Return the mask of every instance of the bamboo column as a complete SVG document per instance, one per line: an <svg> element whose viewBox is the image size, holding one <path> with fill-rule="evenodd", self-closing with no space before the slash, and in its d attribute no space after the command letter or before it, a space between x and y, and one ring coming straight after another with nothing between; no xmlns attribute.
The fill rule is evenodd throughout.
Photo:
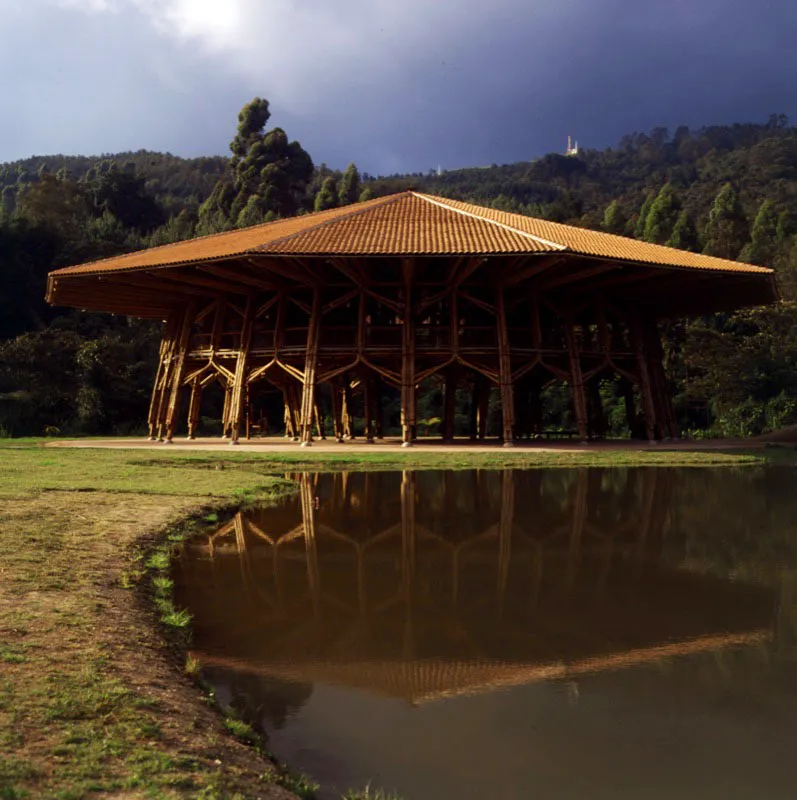
<svg viewBox="0 0 797 800"><path fill-rule="evenodd" d="M361 379L361 384L363 387L363 402L365 421L365 435L367 443L373 444L374 440L373 417L373 384L371 376L367 375L363 375Z"/></svg>
<svg viewBox="0 0 797 800"><path fill-rule="evenodd" d="M444 404L443 427L443 442L453 442L454 434L456 390L458 381L458 376L456 366L452 364L446 372L444 382Z"/></svg>
<svg viewBox="0 0 797 800"><path fill-rule="evenodd" d="M496 315L498 350L499 385L502 414L504 447L513 447L514 425L514 394L512 378L510 350L503 287L499 286L496 293Z"/></svg>
<svg viewBox="0 0 797 800"><path fill-rule="evenodd" d="M292 437L295 441L299 441L301 433L301 410L299 392L299 387L296 381L290 380L287 389L287 395L288 413L290 420L291 433Z"/></svg>
<svg viewBox="0 0 797 800"><path fill-rule="evenodd" d="M353 401L351 383L346 377L342 392L342 406L341 410L344 438L351 440L355 439L355 435L352 424L352 415Z"/></svg>
<svg viewBox="0 0 797 800"><path fill-rule="evenodd" d="M543 427L543 412L541 394L541 387L539 381L534 377L529 383L529 408L530 430L531 435L539 434Z"/></svg>
<svg viewBox="0 0 797 800"><path fill-rule="evenodd" d="M636 425L636 411L633 386L629 380L624 378L622 382L624 398L626 419L627 425L632 436Z"/></svg>
<svg viewBox="0 0 797 800"><path fill-rule="evenodd" d="M249 386L248 383L245 389L244 408L245 432L245 436L247 440L251 440L253 421L253 410Z"/></svg>
<svg viewBox="0 0 797 800"><path fill-rule="evenodd" d="M332 404L333 426L334 435L337 442L342 443L344 434L342 416L343 394L342 388L334 382L331 386L332 394Z"/></svg>
<svg viewBox="0 0 797 800"><path fill-rule="evenodd" d="M471 388L471 400L469 412L469 436L472 441L477 440L478 430L478 417L480 378L476 375Z"/></svg>
<svg viewBox="0 0 797 800"><path fill-rule="evenodd" d="M490 384L485 380L483 376L478 376L478 439L483 442L486 437L489 412L490 390Z"/></svg>
<svg viewBox="0 0 797 800"><path fill-rule="evenodd" d="M300 416L300 434L302 447L310 446L313 440L312 431L318 357L318 350L321 312L321 291L319 287L315 287L313 294L313 301L308 330L306 347L305 364Z"/></svg>
<svg viewBox="0 0 797 800"><path fill-rule="evenodd" d="M383 384L380 374L373 377L374 384L373 395L373 410L372 414L374 422L374 430L376 439L381 440L384 438L383 413L382 406Z"/></svg>
<svg viewBox="0 0 797 800"><path fill-rule="evenodd" d="M245 390L247 383L247 370L254 318L254 307L253 298L251 294L247 298L243 318L239 349L237 357L229 410L231 445L237 445L239 441L241 420L245 397Z"/></svg>
<svg viewBox="0 0 797 800"><path fill-rule="evenodd" d="M650 376L641 320L637 308L632 308L629 313L629 331L636 357L637 367L637 373L645 420L646 431L649 442L654 445L656 438L657 417Z"/></svg>
<svg viewBox="0 0 797 800"><path fill-rule="evenodd" d="M322 440L326 440L325 429L325 419L321 412L321 408L318 399L318 387L316 387L316 391L314 395L313 404L313 412L316 430L318 437Z"/></svg>
<svg viewBox="0 0 797 800"><path fill-rule="evenodd" d="M292 400L292 386L289 385L283 388L284 413L285 437L295 439L297 435L295 424L294 414Z"/></svg>
<svg viewBox="0 0 797 800"><path fill-rule="evenodd" d="M158 430L164 401L165 390L171 368L175 337L180 325L181 317L181 311L172 311L166 323L159 350L159 356L158 367L154 383L148 417L149 440L154 441L159 434Z"/></svg>
<svg viewBox="0 0 797 800"><path fill-rule="evenodd" d="M606 423L600 389L600 381L599 377L595 377L586 384L586 394L588 403L588 415L589 425L592 435L601 438L606 434Z"/></svg>
<svg viewBox="0 0 797 800"><path fill-rule="evenodd" d="M646 347L649 358L650 369L655 385L655 389L659 404L659 417L665 437L669 436L674 439L679 438L679 432L673 406L671 394L669 390L667 377L663 364L664 353L658 326L654 318L645 321L644 332L646 339Z"/></svg>
<svg viewBox="0 0 797 800"><path fill-rule="evenodd" d="M443 441L453 441L455 432L456 391L459 378L459 371L458 364L456 361L450 365L445 374L445 399L443 433ZM456 289L452 289L449 299L449 318L450 338L449 345L452 356L456 359L459 353L459 327L458 294Z"/></svg>
<svg viewBox="0 0 797 800"><path fill-rule="evenodd" d="M287 296L284 291L280 291L277 295L276 314L273 335L273 358L279 363L283 341L287 300ZM284 407L283 416L285 427L285 438L296 438L296 432L289 401L289 384L282 384L283 401Z"/></svg>
<svg viewBox="0 0 797 800"><path fill-rule="evenodd" d="M415 341L414 318L412 304L412 286L414 263L410 258L403 261L404 295L404 305L402 339L402 360L401 381L402 396L401 400L402 434L402 447L410 447L416 435Z"/></svg>
<svg viewBox="0 0 797 800"><path fill-rule="evenodd" d="M224 384L224 390L225 394L222 415L222 438L227 440L230 436L230 413L232 393L232 385L228 382Z"/></svg>
<svg viewBox="0 0 797 800"><path fill-rule="evenodd" d="M188 419L188 433L187 438L193 441L196 437L196 430L199 422L202 388L199 378L195 378L192 382L191 387L191 392L189 404Z"/></svg>
<svg viewBox="0 0 797 800"><path fill-rule="evenodd" d="M166 437L166 422L174 374L177 364L180 335L188 309L184 309L177 321L169 346L167 350L162 384L156 412L157 440L164 443Z"/></svg>
<svg viewBox="0 0 797 800"><path fill-rule="evenodd" d="M185 312L182 323L176 351L171 379L171 388L165 422L166 434L166 442L171 443L173 439L177 407L185 371L186 354L190 343L191 329L194 318L194 303L190 302Z"/></svg>
<svg viewBox="0 0 797 800"><path fill-rule="evenodd" d="M582 443L587 443L589 437L587 407L584 384L582 374L579 353L572 320L567 319L564 325L564 330L568 353L570 372L570 382L577 428Z"/></svg>

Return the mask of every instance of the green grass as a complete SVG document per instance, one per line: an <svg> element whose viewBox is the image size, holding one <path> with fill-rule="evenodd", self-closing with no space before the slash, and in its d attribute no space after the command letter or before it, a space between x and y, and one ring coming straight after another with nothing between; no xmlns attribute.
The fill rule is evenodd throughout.
<svg viewBox="0 0 797 800"><path fill-rule="evenodd" d="M293 793L302 800L313 800L320 786L306 776L293 774L283 767L279 769L272 769L265 772L262 777L265 782L272 783L282 787Z"/></svg>
<svg viewBox="0 0 797 800"><path fill-rule="evenodd" d="M397 794L380 789L372 790L369 785L361 790L350 790L342 796L342 800L401 800L401 797Z"/></svg>
<svg viewBox="0 0 797 800"><path fill-rule="evenodd" d="M384 449L349 448L341 452L297 450L293 452L231 453L183 452L172 450L151 450L44 447L45 440L0 440L0 497L15 497L41 491L98 491L118 493L138 493L249 500L273 488L276 474L307 470L465 468L516 468L598 466L714 466L761 463L773 460L796 460L795 451L773 448L752 451L683 451L618 449L614 450L597 449L580 452L542 452L531 450L486 449L479 451L446 452L418 448L400 452Z"/></svg>
<svg viewBox="0 0 797 800"><path fill-rule="evenodd" d="M247 723L233 717L229 717L224 720L224 724L227 731L240 740L253 745L259 743L259 736Z"/></svg>

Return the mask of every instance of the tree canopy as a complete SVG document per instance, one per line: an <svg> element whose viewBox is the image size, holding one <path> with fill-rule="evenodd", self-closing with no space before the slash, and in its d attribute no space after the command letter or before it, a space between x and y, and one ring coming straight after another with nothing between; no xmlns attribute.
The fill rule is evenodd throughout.
<svg viewBox="0 0 797 800"><path fill-rule="evenodd" d="M709 429L713 433L756 433L797 420L797 133L780 114L760 124L743 124L629 134L616 147L599 150L582 149L576 158L552 154L531 162L406 175L372 176L350 164L342 171L323 164L315 168L309 155L280 128L269 128L270 106L258 97L241 110L229 157L186 158L143 150L99 157L43 156L0 165L0 433L41 434L46 426L73 432L129 431L143 421L157 352L158 325L46 306L43 300L46 276L51 269L291 215L362 201L413 186L419 190L520 213L774 267L784 303L776 307L708 317L666 327L665 348L680 421L686 429ZM557 414L569 413L564 399Z"/></svg>

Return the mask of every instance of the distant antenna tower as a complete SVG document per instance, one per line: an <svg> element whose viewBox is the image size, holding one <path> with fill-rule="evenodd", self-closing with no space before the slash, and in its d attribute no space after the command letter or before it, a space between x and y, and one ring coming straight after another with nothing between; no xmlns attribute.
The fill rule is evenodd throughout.
<svg viewBox="0 0 797 800"><path fill-rule="evenodd" d="M570 135L567 139L567 145L565 153L566 156L577 156L579 152L578 141L573 142Z"/></svg>

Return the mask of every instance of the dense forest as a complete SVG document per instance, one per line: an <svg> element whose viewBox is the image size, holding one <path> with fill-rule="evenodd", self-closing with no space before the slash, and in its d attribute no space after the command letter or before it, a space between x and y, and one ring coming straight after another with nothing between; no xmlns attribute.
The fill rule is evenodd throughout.
<svg viewBox="0 0 797 800"><path fill-rule="evenodd" d="M43 300L46 276L51 269L159 244L351 203L411 187L422 191L775 268L784 301L776 306L670 324L666 331L667 368L675 386L677 410L682 427L694 436L755 434L797 422L797 129L779 114L762 123L629 134L614 148L581 151L576 157L552 154L531 162L447 171L376 177L360 173L353 163L343 172L319 164L280 128L269 128L269 105L258 98L241 110L229 157L186 158L144 151L94 157L48 155L0 165L0 436L142 431L160 335L158 324L48 307ZM439 414L440 392L432 386L424 391L420 406L431 431ZM560 398L549 424L568 425L568 404Z"/></svg>

